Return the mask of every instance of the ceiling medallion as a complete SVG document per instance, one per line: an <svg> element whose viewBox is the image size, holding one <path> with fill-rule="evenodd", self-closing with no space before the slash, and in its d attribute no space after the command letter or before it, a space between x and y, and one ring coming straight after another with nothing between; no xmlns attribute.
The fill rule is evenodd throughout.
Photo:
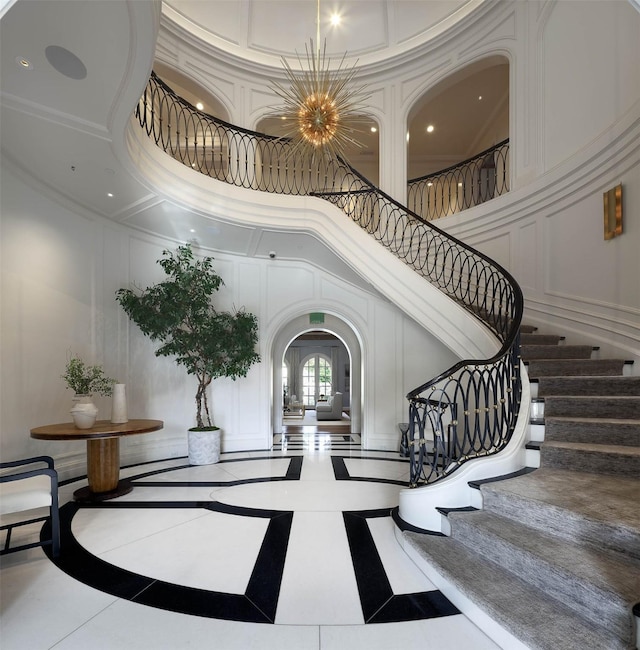
<svg viewBox="0 0 640 650"><path fill-rule="evenodd" d="M364 147L354 136L363 130L358 126L370 121L371 117L361 105L371 96L365 85L353 86L357 62L351 67L345 67L346 52L336 70L330 70L330 60L326 56L326 41L320 50L320 4L318 0L317 39L318 49L314 51L314 40L310 39L309 47L305 46L307 67L296 51L300 71L294 71L283 56L282 60L289 83L288 87L274 81L273 90L284 102L283 106L276 108L273 113L284 119L283 128L286 137L291 139L294 146L289 156L300 151L303 156L313 159L318 155L346 158L345 150L350 146Z"/></svg>

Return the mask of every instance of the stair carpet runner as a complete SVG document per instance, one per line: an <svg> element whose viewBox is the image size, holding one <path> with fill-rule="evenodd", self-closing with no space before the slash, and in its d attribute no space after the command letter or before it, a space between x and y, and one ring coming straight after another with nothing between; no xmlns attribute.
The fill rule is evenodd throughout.
<svg viewBox="0 0 640 650"><path fill-rule="evenodd" d="M526 470L511 478L499 478L476 483L482 497L482 510L463 509L446 512L451 526L451 537L403 532L411 553L428 564L526 647L537 650L629 650L637 647L637 618L640 612L640 376L623 376L624 360L591 358L593 347L566 345L560 337L537 334L523 326L521 350L533 387L538 384L537 402L544 402L544 441L540 447L540 468Z"/></svg>

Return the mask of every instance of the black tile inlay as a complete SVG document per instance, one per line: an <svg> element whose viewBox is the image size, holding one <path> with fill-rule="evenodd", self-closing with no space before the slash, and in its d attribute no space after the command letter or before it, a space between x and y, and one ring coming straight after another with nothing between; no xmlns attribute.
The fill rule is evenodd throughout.
<svg viewBox="0 0 640 650"><path fill-rule="evenodd" d="M459 610L438 590L417 593L395 595L367 622L376 623L403 622L448 616L460 614Z"/></svg>
<svg viewBox="0 0 640 650"><path fill-rule="evenodd" d="M263 612L270 622L274 623L282 579L293 517L293 512L287 512L271 519L246 590L245 595L259 610Z"/></svg>
<svg viewBox="0 0 640 650"><path fill-rule="evenodd" d="M343 516L365 623L376 623L418 620L447 616L461 613L439 590L407 594L394 595L366 520L372 518L390 515L388 509L366 511L344 512Z"/></svg>
<svg viewBox="0 0 640 650"><path fill-rule="evenodd" d="M409 531L424 534L438 536L444 536L443 532L426 530L415 526L405 521L400 517L399 512L399 505L392 510L391 515L397 527L402 531Z"/></svg>
<svg viewBox="0 0 640 650"><path fill-rule="evenodd" d="M46 555L63 571L80 582L115 596L145 605L190 615L253 623L274 623L282 581L294 512L248 508L207 501L137 502L105 501L89 504L68 503L60 509L61 531L61 552L58 558L52 559L50 547L45 548ZM72 532L72 519L81 508L202 508L233 516L258 517L270 519L244 595L218 592L173 584L136 574L108 563L93 555L78 543ZM460 612L438 591L394 595L366 519L390 516L390 508L343 512L343 516L365 623L406 621L452 615ZM380 478L350 478L343 457L331 457L336 479L380 482ZM285 476L257 480L300 480L303 456L292 456ZM134 478L175 470L172 468L139 475ZM176 482L163 482L160 487L176 487ZM256 480L245 480L237 483L250 483Z"/></svg>
<svg viewBox="0 0 640 650"><path fill-rule="evenodd" d="M80 508L79 504L72 502L63 506L60 510L61 544L61 551L59 557L53 560L57 567L69 575L83 583L102 591L124 599L131 600L152 583L153 579L136 574L112 565L96 557L79 544L72 533L71 524L73 518Z"/></svg>
<svg viewBox="0 0 640 650"><path fill-rule="evenodd" d="M331 458L335 479L339 481L343 480L360 481L382 483L388 484L399 485L406 487L408 485L406 481L402 481L394 479L390 479L373 477L355 477L350 475L345 463L345 457L332 455ZM374 460L390 460L388 459L382 459L373 457ZM399 461L393 460L390 462L397 462Z"/></svg>
<svg viewBox="0 0 640 650"><path fill-rule="evenodd" d="M76 503L68 503L60 509L61 529L61 553L58 559L49 558L63 571L80 582L115 596L142 604L186 614L246 622L273 623L280 589L293 513L240 508L212 502L205 505L208 509L234 515L266 517L271 519L269 524L245 594L231 594L172 584L139 575L103 561L89 552L77 542L72 532L72 519L82 506ZM128 502L122 504L108 503L91 504L91 507L159 508L176 507L174 502ZM181 506L190 506L182 501Z"/></svg>
<svg viewBox="0 0 640 650"><path fill-rule="evenodd" d="M149 588L131 600L136 603L185 614L234 621L260 623L273 623L243 595L203 590L156 580Z"/></svg>
<svg viewBox="0 0 640 650"><path fill-rule="evenodd" d="M365 622L368 622L385 603L392 598L393 592L382 563L365 517L360 513L344 512L343 516L359 594Z"/></svg>

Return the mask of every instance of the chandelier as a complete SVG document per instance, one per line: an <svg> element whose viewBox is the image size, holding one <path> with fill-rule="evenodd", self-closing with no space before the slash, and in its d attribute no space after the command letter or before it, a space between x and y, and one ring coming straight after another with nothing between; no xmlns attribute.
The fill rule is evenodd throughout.
<svg viewBox="0 0 640 650"><path fill-rule="evenodd" d="M320 0L317 1L317 26L316 41L310 39L309 46L305 45L306 57L306 68L301 57L296 53L300 70L295 72L283 56L282 60L289 87L273 81L273 90L284 102L283 106L275 108L273 112L283 119L283 130L294 146L289 155L299 152L305 157L313 159L318 155L346 158L345 149L351 145L364 147L355 136L361 130L360 126L371 118L361 106L370 96L365 85L352 86L356 71L357 62L351 67L345 66L346 52L337 68L330 70L330 60L326 56L326 39L322 50L320 46Z"/></svg>

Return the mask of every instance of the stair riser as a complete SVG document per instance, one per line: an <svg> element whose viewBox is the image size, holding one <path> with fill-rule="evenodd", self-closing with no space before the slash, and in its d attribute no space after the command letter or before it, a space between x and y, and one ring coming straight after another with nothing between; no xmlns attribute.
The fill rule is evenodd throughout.
<svg viewBox="0 0 640 650"><path fill-rule="evenodd" d="M589 544L597 548L608 549L622 553L626 553L631 556L640 559L640 531L620 526L616 527L594 520L585 518L563 509L554 507L534 499L528 499L511 495L507 499L501 494L482 488L483 508L490 511L541 531L556 535L573 543L577 542Z"/></svg>
<svg viewBox="0 0 640 650"><path fill-rule="evenodd" d="M631 421L610 423L606 421L557 420L549 417L545 422L544 439L548 441L560 441L593 444L640 446L640 422Z"/></svg>
<svg viewBox="0 0 640 650"><path fill-rule="evenodd" d="M521 345L521 356L524 360L543 359L592 359L593 348L589 346L529 345Z"/></svg>
<svg viewBox="0 0 640 650"><path fill-rule="evenodd" d="M528 373L531 378L541 377L562 376L591 376L595 375L608 376L621 376L623 371L624 361L608 360L586 360L582 361L564 360L531 360L528 364Z"/></svg>
<svg viewBox="0 0 640 650"><path fill-rule="evenodd" d="M628 606L626 602L611 592L564 570L557 565L512 543L480 525L475 524L472 517L462 517L455 515L450 517L453 537L475 552L498 563L503 568L511 572L526 582L543 591L546 595L556 599L586 619L597 625L607 622L605 627L624 639L629 639L631 634Z"/></svg>
<svg viewBox="0 0 640 650"><path fill-rule="evenodd" d="M609 377L605 378L593 377L550 377L540 378L537 396L543 397L559 395L594 396L640 396L640 377Z"/></svg>
<svg viewBox="0 0 640 650"><path fill-rule="evenodd" d="M434 582L444 578L446 586L453 585L466 597L504 628L520 639L526 647L538 650L630 650L630 644L579 617L575 612L548 598L540 590L536 590L492 563L477 561L478 556L455 540L428 536L426 540L415 533L404 533L410 545L408 553L427 576L435 569ZM506 649L515 647L507 642L499 646ZM475 607L468 613L473 621ZM464 603L457 599L460 606L464 611ZM450 592L455 603L455 594Z"/></svg>
<svg viewBox="0 0 640 650"><path fill-rule="evenodd" d="M567 449L547 446L543 444L541 450L541 468L552 468L583 472L612 475L616 475L620 477L637 478L640 474L640 457L574 449Z"/></svg>
<svg viewBox="0 0 640 650"><path fill-rule="evenodd" d="M544 413L545 417L557 416L562 417L604 418L619 419L635 419L640 420L640 397L624 397L620 398L612 397L595 398L585 397L547 397L544 401Z"/></svg>
<svg viewBox="0 0 640 650"><path fill-rule="evenodd" d="M538 345L559 345L563 337L555 335L545 335L529 333L521 333L521 346Z"/></svg>

